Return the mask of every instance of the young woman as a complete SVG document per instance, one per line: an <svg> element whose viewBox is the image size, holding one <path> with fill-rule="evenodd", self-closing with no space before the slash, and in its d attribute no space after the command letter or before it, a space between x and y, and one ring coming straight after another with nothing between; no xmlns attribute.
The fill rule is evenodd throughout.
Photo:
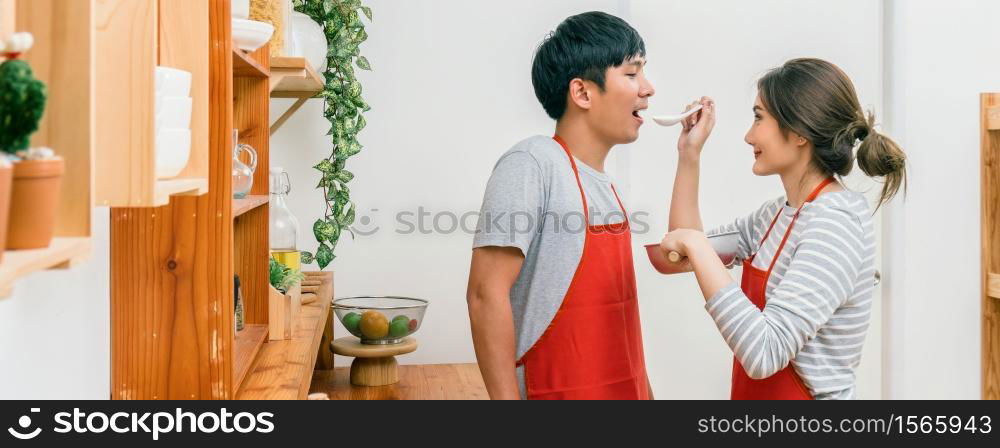
<svg viewBox="0 0 1000 448"><path fill-rule="evenodd" d="M856 159L864 174L885 180L878 206L893 198L906 181L905 155L897 144L874 129L874 114L865 116L850 78L834 64L814 59L795 59L768 73L758 82L758 97L753 108L755 120L745 139L755 152L754 175L780 177L786 195L708 234L737 231L740 236L738 258L743 264L742 282L735 282L702 231L698 195L700 153L715 124L715 103L707 97L700 100L705 109L686 122L678 145L679 161L671 207L670 230L660 246L666 251L679 253L694 272L707 302L706 308L735 355L731 393L732 399L853 399L856 395L856 375L870 318L875 278L875 238L872 222L873 212L861 194L847 190L837 178L850 174Z"/></svg>

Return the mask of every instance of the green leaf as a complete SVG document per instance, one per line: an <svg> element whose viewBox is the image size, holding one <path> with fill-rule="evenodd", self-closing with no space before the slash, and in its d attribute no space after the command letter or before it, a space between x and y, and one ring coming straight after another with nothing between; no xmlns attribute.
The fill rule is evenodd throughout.
<svg viewBox="0 0 1000 448"><path fill-rule="evenodd" d="M361 83L355 80L350 85L347 91L347 95L352 98L356 98L360 96L362 92L362 88Z"/></svg>
<svg viewBox="0 0 1000 448"><path fill-rule="evenodd" d="M340 226L349 226L354 224L355 220L355 215L356 215L355 211L356 207L352 202L350 207L340 221Z"/></svg>
<svg viewBox="0 0 1000 448"><path fill-rule="evenodd" d="M326 159L325 159L313 168L325 174L330 174L335 172L333 163Z"/></svg>
<svg viewBox="0 0 1000 448"><path fill-rule="evenodd" d="M362 69L367 71L371 71L372 69L370 63L366 57L362 56L357 59L356 64L358 67Z"/></svg>
<svg viewBox="0 0 1000 448"><path fill-rule="evenodd" d="M370 7L365 6L361 8L361 9L366 17L367 17L369 21L373 21L373 13Z"/></svg>
<svg viewBox="0 0 1000 448"><path fill-rule="evenodd" d="M315 260L315 258L311 252L303 251L300 254L300 260L302 264L312 264Z"/></svg>
<svg viewBox="0 0 1000 448"><path fill-rule="evenodd" d="M320 219L315 222L313 228L314 235L319 242L329 241L335 236L339 234L338 228L330 223L329 221Z"/></svg>
<svg viewBox="0 0 1000 448"><path fill-rule="evenodd" d="M342 170L335 175L337 180L344 184L351 182L355 176L351 172L346 170Z"/></svg>
<svg viewBox="0 0 1000 448"><path fill-rule="evenodd" d="M343 210L343 207L344 203L337 201L335 201L332 207L332 216L340 216Z"/></svg>
<svg viewBox="0 0 1000 448"><path fill-rule="evenodd" d="M335 258L333 251L329 246L324 243L319 246L316 256L316 261L321 270L326 268Z"/></svg>

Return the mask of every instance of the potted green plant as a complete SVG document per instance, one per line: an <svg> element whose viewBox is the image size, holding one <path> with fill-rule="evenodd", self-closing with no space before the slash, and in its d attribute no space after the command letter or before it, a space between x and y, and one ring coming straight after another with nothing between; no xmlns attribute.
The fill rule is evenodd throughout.
<svg viewBox="0 0 1000 448"><path fill-rule="evenodd" d="M306 277L299 269L292 269L269 257L269 301L268 305L269 311L268 319L269 323L269 340L286 340L292 338L292 321L299 313L301 306L301 283Z"/></svg>
<svg viewBox="0 0 1000 448"><path fill-rule="evenodd" d="M46 85L35 78L29 64L18 57L32 46L33 39L30 33L16 33L3 43L0 52L8 59L0 65L0 153L13 163L12 184L10 190L10 211L5 245L7 249L36 249L48 247L54 232L61 180L65 169L64 161L47 148L29 148L30 136L37 131L45 109L47 94Z"/></svg>

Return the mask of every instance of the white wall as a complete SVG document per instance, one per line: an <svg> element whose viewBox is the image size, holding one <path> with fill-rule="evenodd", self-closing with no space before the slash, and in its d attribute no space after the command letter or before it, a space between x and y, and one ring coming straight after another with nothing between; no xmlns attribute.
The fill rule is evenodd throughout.
<svg viewBox="0 0 1000 448"><path fill-rule="evenodd" d="M796 56L819 56L840 63L856 80L865 104L880 107L880 2L853 0L846 2L783 0L740 2L717 0L697 2L629 1L508 1L500 8L484 8L480 2L428 0L414 1L372 0L376 18L363 49L377 71L361 75L372 110L362 140L367 149L348 164L358 177L351 186L356 202L383 230L373 236L340 242L335 263L337 295L392 294L427 298L433 302L419 338L422 348L400 360L409 363L474 362L465 301L471 234L397 235L394 215L423 206L431 212L477 212L492 165L512 144L529 135L552 133L553 127L533 97L529 68L536 44L566 16L598 8L627 18L638 28L647 41L652 79L659 91L651 109L672 112L699 95L714 95L721 106L720 124L706 153L705 222L718 223L747 212L782 192L776 179L755 179L750 172L751 158L742 136L750 123L755 80L767 69ZM731 356L705 312L693 278L668 279L653 274L641 251L644 243L658 241L666 227L666 208L674 172L676 132L648 127L634 148L617 150L608 170L617 176L633 210L650 213L651 233L634 237L647 354L655 391L660 398L727 398ZM320 194L311 190L319 177L310 167L328 154L329 144L319 101L312 101L272 139L272 164L288 168L295 184L291 204L304 229L298 240L304 249L312 250L311 223L323 212ZM880 343L876 324L862 368L862 397L880 397ZM271 107L275 118L289 102L275 102ZM819 23L841 23L837 30Z"/></svg>
<svg viewBox="0 0 1000 448"><path fill-rule="evenodd" d="M907 202L895 205L888 216L885 236L889 303L894 323L888 326L887 368L890 378L886 385L887 397L905 399L976 399L981 397L980 164L979 93L1000 91L1000 44L993 19L1000 13L1000 3L990 0L966 0L947 2L920 0L887 0L887 102L890 113L887 124L908 152L911 175Z"/></svg>
<svg viewBox="0 0 1000 448"><path fill-rule="evenodd" d="M77 267L67 271L46 271L33 274L15 283L11 297L0 299L0 399L44 400L63 399L103 400L110 398L110 313L109 290L109 212L107 208L96 208L93 212L93 251L91 257Z"/></svg>

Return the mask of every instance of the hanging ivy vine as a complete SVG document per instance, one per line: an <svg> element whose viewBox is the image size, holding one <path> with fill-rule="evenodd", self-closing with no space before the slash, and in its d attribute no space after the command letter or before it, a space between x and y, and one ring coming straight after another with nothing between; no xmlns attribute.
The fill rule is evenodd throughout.
<svg viewBox="0 0 1000 448"><path fill-rule="evenodd" d="M302 252L302 262L308 264L314 261L324 270L335 258L335 249L342 234L348 232L354 235L350 228L355 219L356 206L351 199L349 185L355 175L345 168L348 159L360 153L363 147L357 139L357 135L365 128L366 122L363 113L369 111L371 107L362 98L362 87L355 75L354 67L364 70L371 70L371 65L365 57L360 55L360 46L368 37L361 16L365 16L370 23L373 19L372 9L361 4L361 0L292 0L295 10L307 15L323 27L328 43L328 63L325 73L325 89L320 95L325 101L324 116L332 123L328 135L332 137L333 146L330 156L322 160L314 168L323 175L316 189L322 190L325 203L325 216L314 223L313 232L319 245L315 253Z"/></svg>

